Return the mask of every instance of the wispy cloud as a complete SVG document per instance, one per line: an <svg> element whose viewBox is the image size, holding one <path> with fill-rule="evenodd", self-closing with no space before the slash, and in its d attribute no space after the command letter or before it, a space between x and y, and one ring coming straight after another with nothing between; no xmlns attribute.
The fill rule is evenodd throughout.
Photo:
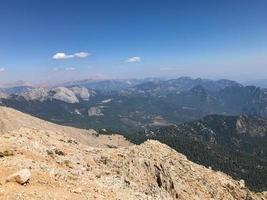
<svg viewBox="0 0 267 200"><path fill-rule="evenodd" d="M77 69L73 67L68 67L64 69L67 71L75 71Z"/></svg>
<svg viewBox="0 0 267 200"><path fill-rule="evenodd" d="M0 68L0 72L4 72L5 70L5 68Z"/></svg>
<svg viewBox="0 0 267 200"><path fill-rule="evenodd" d="M91 55L89 54L91 53L85 52L77 52L79 53L75 53L74 56L75 57L81 58L85 58Z"/></svg>
<svg viewBox="0 0 267 200"><path fill-rule="evenodd" d="M137 57L131 57L125 60L126 63L131 63L140 62L141 61L141 57L135 56Z"/></svg>
<svg viewBox="0 0 267 200"><path fill-rule="evenodd" d="M85 58L91 55L90 53L86 52L79 52L72 54L68 54L61 52L59 52L53 55L53 59L60 60L74 58Z"/></svg>

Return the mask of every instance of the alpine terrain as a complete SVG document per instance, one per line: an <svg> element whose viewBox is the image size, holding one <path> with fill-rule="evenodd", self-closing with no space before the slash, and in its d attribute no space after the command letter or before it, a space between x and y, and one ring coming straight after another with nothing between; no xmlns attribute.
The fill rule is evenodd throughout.
<svg viewBox="0 0 267 200"><path fill-rule="evenodd" d="M167 146L155 140L149 140L140 145L134 145L117 135L103 135L99 136L92 130L84 130L60 126L27 115L9 108L0 107L0 124L1 128L0 143L0 199L7 199L228 199L248 199L263 200L267 198L266 193L255 193L248 190L243 180L235 180L223 173L191 162L186 157Z"/></svg>

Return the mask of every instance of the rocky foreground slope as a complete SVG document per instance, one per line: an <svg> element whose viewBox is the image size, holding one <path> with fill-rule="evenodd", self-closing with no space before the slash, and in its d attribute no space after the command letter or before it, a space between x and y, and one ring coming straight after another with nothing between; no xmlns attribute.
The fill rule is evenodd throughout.
<svg viewBox="0 0 267 200"><path fill-rule="evenodd" d="M119 146L117 147L124 146L129 146L130 144L123 136L119 135L114 135L110 136L106 135L98 135L96 131L92 129L87 130L64 126L57 125L31 116L10 108L0 106L0 135L6 133L10 131L14 131L18 130L22 128L30 128L36 130L42 130L51 131L56 133L60 135L63 134L67 136L70 136L79 142L88 145L96 147L104 147L112 145Z"/></svg>
<svg viewBox="0 0 267 200"><path fill-rule="evenodd" d="M83 133L78 129L66 128L39 120L10 109L0 107L0 126L1 130L0 139L0 199L72 199L178 199L208 199L238 199L262 200L267 199L266 194L256 194L249 191L245 186L243 181L236 181L224 174L191 162L183 155L178 153L164 144L151 140L139 145L132 145L117 136L108 136L104 139L98 137L92 133ZM10 175L23 169L23 174L17 174L25 181L19 181ZM84 137L70 137L75 132L67 132L71 129ZM14 121L9 117L14 116ZM10 123L14 123L13 128Z"/></svg>

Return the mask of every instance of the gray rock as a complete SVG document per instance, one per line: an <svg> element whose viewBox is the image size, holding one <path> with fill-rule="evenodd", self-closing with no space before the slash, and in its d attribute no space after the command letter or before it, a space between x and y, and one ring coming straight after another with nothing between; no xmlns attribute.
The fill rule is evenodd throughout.
<svg viewBox="0 0 267 200"><path fill-rule="evenodd" d="M49 97L49 90L42 88L36 88L32 90L32 91L24 93L20 96L23 96L26 100L30 101L28 100L35 100L44 101L48 99Z"/></svg>
<svg viewBox="0 0 267 200"><path fill-rule="evenodd" d="M73 92L74 92L75 95L79 98L83 100L88 101L90 97L90 94L88 89L84 87L73 87L69 89Z"/></svg>
<svg viewBox="0 0 267 200"><path fill-rule="evenodd" d="M74 93L74 92L67 88L63 87L58 87L52 90L54 92L53 99L55 99L68 103L78 103L79 101L75 94Z"/></svg>
<svg viewBox="0 0 267 200"><path fill-rule="evenodd" d="M67 88L63 87L58 87L50 90L42 88L36 88L29 92L28 92L21 94L26 100L37 100L42 102L42 101L55 99L61 101L68 103L78 103L79 101L74 92Z"/></svg>
<svg viewBox="0 0 267 200"><path fill-rule="evenodd" d="M89 118L91 116L103 116L104 114L102 112L101 108L97 107L92 107L88 110L88 114Z"/></svg>

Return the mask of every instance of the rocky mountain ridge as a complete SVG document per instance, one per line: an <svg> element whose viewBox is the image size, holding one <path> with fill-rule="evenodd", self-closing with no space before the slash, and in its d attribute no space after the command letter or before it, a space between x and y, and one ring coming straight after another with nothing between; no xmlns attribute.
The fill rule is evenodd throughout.
<svg viewBox="0 0 267 200"><path fill-rule="evenodd" d="M17 88L10 88L8 91L10 92L5 92L5 89L3 93L3 94L7 94L1 98L10 99L18 99L23 98L27 101L38 101L42 102L47 100L51 101L53 100L57 100L63 102L72 104L77 103L79 103L80 100L84 101L88 101L89 100L91 96L95 95L95 92L89 89L82 87L73 87L69 88L63 87L58 87L50 89L42 88L29 88L22 90L22 89L18 92L11 93L10 91L12 91L16 89Z"/></svg>
<svg viewBox="0 0 267 200"><path fill-rule="evenodd" d="M27 123L25 121L25 127L20 128L6 129L0 135L0 178L0 199L121 199L179 199L183 200L212 199L216 200L223 199L231 200L238 199L265 200L267 197L265 193L253 193L246 188L244 181L236 181L224 174L191 162L183 155L178 153L169 147L156 141L150 140L141 145L111 146L113 145L97 147L83 143L63 132L54 130L45 126L46 122L37 120L40 124L42 122L44 126L37 128L26 127ZM28 178L26 183L22 185L16 179L12 179L8 176L18 171L18 176L21 172L20 169L25 169L24 173L24 177ZM28 117L33 120L34 119L14 110L0 107L1 112L7 113L11 112L10 117L14 114L23 121ZM1 126L8 127L8 121L2 121ZM1 120L5 117L1 115ZM36 123L33 121L32 125Z"/></svg>
<svg viewBox="0 0 267 200"><path fill-rule="evenodd" d="M215 81L214 80L197 78L195 79L188 77L179 77L181 78L166 80L149 81L142 83L141 83L126 90L122 93L129 94L133 94L132 93L145 95L158 96L165 96L169 94L179 94L177 93L188 91L198 86L200 86L207 90L212 92L221 90L227 87L240 86L242 85L238 83L237 82L225 79L223 79Z"/></svg>

